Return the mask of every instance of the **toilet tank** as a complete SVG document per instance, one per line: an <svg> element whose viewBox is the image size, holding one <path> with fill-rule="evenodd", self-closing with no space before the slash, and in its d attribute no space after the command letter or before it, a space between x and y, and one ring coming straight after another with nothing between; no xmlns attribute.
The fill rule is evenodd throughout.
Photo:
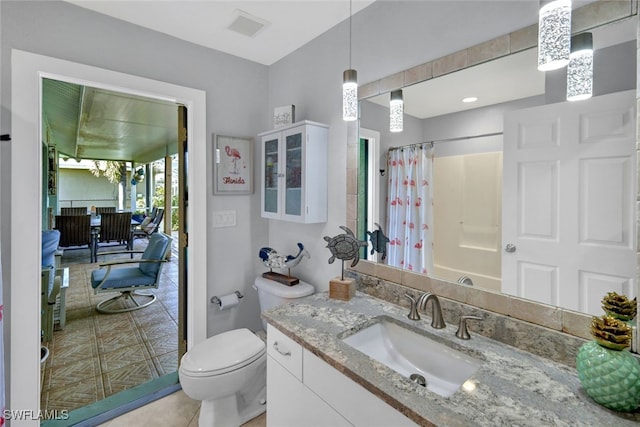
<svg viewBox="0 0 640 427"><path fill-rule="evenodd" d="M254 288L257 289L260 307L261 312L265 311L277 306L295 301L297 299L313 294L315 290L313 286L301 280L297 285L289 286L258 276L254 283Z"/></svg>

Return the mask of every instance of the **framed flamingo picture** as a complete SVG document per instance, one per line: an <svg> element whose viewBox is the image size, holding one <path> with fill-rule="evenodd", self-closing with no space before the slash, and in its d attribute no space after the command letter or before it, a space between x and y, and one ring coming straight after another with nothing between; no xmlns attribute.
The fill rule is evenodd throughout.
<svg viewBox="0 0 640 427"><path fill-rule="evenodd" d="M235 195L242 194L251 194L253 191L253 138L249 138L219 135L214 135L214 148L213 152L214 176L214 194L224 195L225 194Z"/></svg>

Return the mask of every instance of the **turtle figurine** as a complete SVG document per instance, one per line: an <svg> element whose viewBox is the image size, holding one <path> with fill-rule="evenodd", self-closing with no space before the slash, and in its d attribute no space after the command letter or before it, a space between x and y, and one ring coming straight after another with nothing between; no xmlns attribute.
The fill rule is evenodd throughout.
<svg viewBox="0 0 640 427"><path fill-rule="evenodd" d="M346 233L337 235L333 237L325 236L324 239L328 243L326 247L331 251L332 256L329 258L328 263L330 264L334 262L336 258L343 261L342 278L344 278L344 261L352 259L351 267L354 267L359 261L359 249L368 245L366 241L357 240L352 231L347 226L339 226Z"/></svg>
<svg viewBox="0 0 640 427"><path fill-rule="evenodd" d="M382 254L381 259L384 260L386 259L387 249L387 245L390 241L388 237L384 233L383 228L377 223L373 223L378 229L371 232L367 231L367 234L372 245L371 254L372 255L377 252Z"/></svg>

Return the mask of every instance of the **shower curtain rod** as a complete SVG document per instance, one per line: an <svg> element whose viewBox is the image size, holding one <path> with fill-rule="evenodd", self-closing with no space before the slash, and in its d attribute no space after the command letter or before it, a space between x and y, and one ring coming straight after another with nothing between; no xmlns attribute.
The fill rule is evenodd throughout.
<svg viewBox="0 0 640 427"><path fill-rule="evenodd" d="M417 147L421 146L425 144L430 144L432 148L435 144L439 143L456 141L460 140L473 139L477 138L494 136L503 135L503 132L493 132L495 133L490 133L468 136L451 138L438 140L427 141L419 143L410 144L402 146L395 147L391 147L387 150L389 151L407 148Z"/></svg>

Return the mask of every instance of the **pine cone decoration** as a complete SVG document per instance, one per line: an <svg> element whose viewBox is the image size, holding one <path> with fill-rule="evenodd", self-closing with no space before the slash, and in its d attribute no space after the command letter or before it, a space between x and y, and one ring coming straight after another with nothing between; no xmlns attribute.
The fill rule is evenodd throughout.
<svg viewBox="0 0 640 427"><path fill-rule="evenodd" d="M604 347L616 350L621 350L630 346L632 335L631 327L624 322L611 316L604 315L600 318L596 317L592 317L591 328L591 332L596 342Z"/></svg>
<svg viewBox="0 0 640 427"><path fill-rule="evenodd" d="M617 319L626 321L631 320L637 315L637 299L630 300L624 295L620 295L615 292L608 292L602 300L602 308L607 314Z"/></svg>
<svg viewBox="0 0 640 427"><path fill-rule="evenodd" d="M630 352L624 350L631 345L632 333L631 327L625 321L635 317L637 308L636 300L630 301L624 296L619 295L614 292L610 292L602 300L603 308L607 314L600 317L592 317L591 332L595 340L583 344L579 350L576 359L576 367L581 384L587 394L598 403L613 410L630 412L635 410L640 402L640 363Z"/></svg>

